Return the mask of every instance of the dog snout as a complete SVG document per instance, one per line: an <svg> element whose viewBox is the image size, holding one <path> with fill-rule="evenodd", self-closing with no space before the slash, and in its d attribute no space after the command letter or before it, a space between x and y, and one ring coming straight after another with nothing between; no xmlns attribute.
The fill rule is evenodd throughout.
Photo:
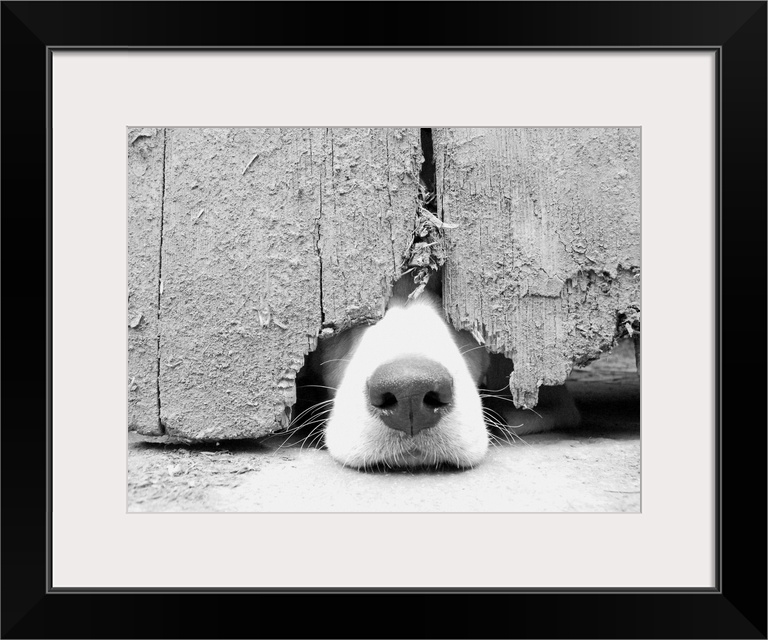
<svg viewBox="0 0 768 640"><path fill-rule="evenodd" d="M448 370L438 362L418 357L405 357L379 366L371 376L368 382L368 395L371 412L376 415L390 428L402 431L411 436L436 425L443 415L450 411L453 394L453 380Z"/></svg>

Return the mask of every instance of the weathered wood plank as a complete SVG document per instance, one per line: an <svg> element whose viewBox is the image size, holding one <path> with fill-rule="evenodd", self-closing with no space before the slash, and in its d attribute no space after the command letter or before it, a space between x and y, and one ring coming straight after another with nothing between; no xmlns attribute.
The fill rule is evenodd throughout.
<svg viewBox="0 0 768 640"><path fill-rule="evenodd" d="M168 129L165 220L163 225L160 366L161 418L168 434L193 439L235 438L253 436L266 431L285 418L285 406L292 403L293 378L320 327L319 264L315 243L315 219L320 187L311 170L301 171L299 167L312 165L310 142L302 130Z"/></svg>
<svg viewBox="0 0 768 640"><path fill-rule="evenodd" d="M516 368L509 381L513 398L518 407L536 405L539 385L563 383L573 364L596 358L613 344L620 314L638 316L640 303L640 130L632 128L537 128L467 129L433 129L439 212L447 222L460 224L446 233L447 259L443 302L455 327L479 330L492 350L511 357Z"/></svg>
<svg viewBox="0 0 768 640"><path fill-rule="evenodd" d="M343 128L315 130L315 136L320 144L320 159L323 178L323 190L319 248L322 257L323 277L323 308L326 321L341 330L365 320L376 320L382 316L387 295L394 279L401 273L404 254L411 241L415 215L421 155L418 128Z"/></svg>
<svg viewBox="0 0 768 640"><path fill-rule="evenodd" d="M127 185L128 193L128 374L128 427L145 435L158 435L162 433L159 419L157 377L158 371L158 305L161 227L162 216L165 133L163 129L129 129L127 133L128 165Z"/></svg>
<svg viewBox="0 0 768 640"><path fill-rule="evenodd" d="M292 129L171 129L167 133L166 205L163 225L160 366L160 403L162 420L168 434L193 439L257 437L287 424L295 395L295 377L323 326L341 328L381 315L387 292L398 268L412 222L417 179L414 173L417 131Z"/></svg>

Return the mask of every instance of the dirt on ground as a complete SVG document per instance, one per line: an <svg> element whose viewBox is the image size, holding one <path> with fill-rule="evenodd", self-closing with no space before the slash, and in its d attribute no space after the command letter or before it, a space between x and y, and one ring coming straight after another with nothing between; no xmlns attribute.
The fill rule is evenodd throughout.
<svg viewBox="0 0 768 640"><path fill-rule="evenodd" d="M311 441L286 443L281 436L259 441L244 440L194 444L175 443L164 437L154 438L128 433L128 512L635 512L641 511L640 385L631 341L623 341L607 355L584 369L575 369L567 383L582 413L582 425L576 429L524 436L523 442L501 443L491 449L486 459L475 469L431 471L395 470L367 473L341 467Z"/></svg>

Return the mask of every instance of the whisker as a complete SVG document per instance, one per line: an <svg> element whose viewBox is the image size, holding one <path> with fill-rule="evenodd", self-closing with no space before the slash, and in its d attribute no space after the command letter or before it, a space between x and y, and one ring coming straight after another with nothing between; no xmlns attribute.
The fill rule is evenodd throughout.
<svg viewBox="0 0 768 640"><path fill-rule="evenodd" d="M324 409L323 411L318 411L319 407L317 407L308 415L304 416L303 414L309 412L304 412L290 423L286 429L272 434L273 435L290 435L301 429L314 420L332 411L332 407Z"/></svg>
<svg viewBox="0 0 768 640"><path fill-rule="evenodd" d="M319 428L318 427L316 436L314 437L310 443L311 446L316 446L320 443L321 443L324 437L324 430L323 428Z"/></svg>
<svg viewBox="0 0 768 640"><path fill-rule="evenodd" d="M508 425L500 414L494 410L487 407L483 407L483 413L486 419L487 424L491 425L491 427L495 427L507 443L512 444L518 441L524 444L529 445L521 436L513 431L525 425L524 424L516 425ZM498 435L489 431L489 436L498 438Z"/></svg>
<svg viewBox="0 0 768 640"><path fill-rule="evenodd" d="M481 388L478 387L478 391L481 392L495 393L499 393L509 388L509 383L506 384L506 385L498 389L493 390L489 389Z"/></svg>
<svg viewBox="0 0 768 640"><path fill-rule="evenodd" d="M335 362L350 362L350 359L339 358L337 359L333 359L327 360L319 364L322 366L328 363Z"/></svg>
<svg viewBox="0 0 768 640"><path fill-rule="evenodd" d="M290 438L286 437L278 446L272 453L273 456L277 455L280 450L285 447L285 448L289 448L294 445L292 444L287 444L287 443Z"/></svg>
<svg viewBox="0 0 768 640"><path fill-rule="evenodd" d="M319 403L315 405L309 410L302 412L302 414L307 413L311 413L311 415L306 417L311 417L315 415L320 415L329 412L333 410L333 403L329 401L330 402Z"/></svg>
<svg viewBox="0 0 768 640"><path fill-rule="evenodd" d="M507 425L501 420L490 413L486 412L489 410L484 410L483 414L486 420L486 423L490 424L490 426L495 427L500 429L504 429Z"/></svg>
<svg viewBox="0 0 768 640"><path fill-rule="evenodd" d="M489 440L491 441L491 445L494 446L498 446L502 444L502 440L497 436L489 431Z"/></svg>
<svg viewBox="0 0 768 640"><path fill-rule="evenodd" d="M512 403L514 406L514 403L512 399L501 396L492 395L486 394L479 394L481 398L501 400ZM543 420L543 417L537 412L534 409L525 407L521 408L515 407L518 411L530 411Z"/></svg>
<svg viewBox="0 0 768 640"><path fill-rule="evenodd" d="M320 424L316 428L314 433L307 443L308 448L317 448L322 441L324 436L324 430Z"/></svg>
<svg viewBox="0 0 768 640"><path fill-rule="evenodd" d="M332 399L322 401L314 404L303 411L293 418L289 426L290 427L295 423L300 420L307 414L314 411L319 408L325 405L331 404L335 401Z"/></svg>
<svg viewBox="0 0 768 640"><path fill-rule="evenodd" d="M489 440L492 446L498 446L502 444L502 440L506 442L509 442L505 435L503 438L498 434L504 435L504 431L499 427L490 427L488 433Z"/></svg>
<svg viewBox="0 0 768 640"><path fill-rule="evenodd" d="M326 422L328 418L326 417L333 409L329 409L312 416L311 419L308 419L303 422L302 423L299 428L302 429L314 424L318 424Z"/></svg>
<svg viewBox="0 0 768 640"><path fill-rule="evenodd" d="M463 355L471 351L478 349L482 349L486 348L485 345L477 345L479 346L471 347L462 351L460 351L461 355Z"/></svg>
<svg viewBox="0 0 768 640"><path fill-rule="evenodd" d="M328 412L323 412L313 417L313 418L302 423L301 427L306 428L312 425L319 424L323 424L327 422L328 418Z"/></svg>
<svg viewBox="0 0 768 640"><path fill-rule="evenodd" d="M327 389L335 391L337 391L338 390L334 387L322 385L310 384L306 384L308 385L302 385L297 388L320 388Z"/></svg>
<svg viewBox="0 0 768 640"><path fill-rule="evenodd" d="M497 411L491 407L482 404L482 410L484 414L491 416L497 416L501 423L506 424L503 416Z"/></svg>
<svg viewBox="0 0 768 640"><path fill-rule="evenodd" d="M298 443L295 444L300 444L300 451L303 451L305 445L312 437L317 435L317 430L321 429L320 425L316 425L309 433L309 434Z"/></svg>
<svg viewBox="0 0 768 640"><path fill-rule="evenodd" d="M273 434L269 437L283 436L283 440L278 446L275 453L284 447L287 448L303 442L314 433L317 428L323 426L327 422L327 418L323 417L332 411L332 407L319 412L318 409L323 405L328 404L328 402L322 402L304 411L300 416L312 411L312 413L308 418L293 426L283 431ZM315 425L306 437L297 443L288 444L288 440L297 432L310 426ZM298 420L298 416L291 424L293 424Z"/></svg>

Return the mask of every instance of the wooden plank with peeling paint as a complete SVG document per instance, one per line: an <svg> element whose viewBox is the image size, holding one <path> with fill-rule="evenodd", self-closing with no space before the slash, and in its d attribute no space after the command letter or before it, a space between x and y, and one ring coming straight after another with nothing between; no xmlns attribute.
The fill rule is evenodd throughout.
<svg viewBox="0 0 768 640"><path fill-rule="evenodd" d="M160 326L160 413L167 434L193 441L257 437L287 425L296 395L295 378L323 326L339 329L381 317L391 284L399 272L413 223L420 157L417 129L212 129L167 129L166 195L163 224Z"/></svg>
<svg viewBox="0 0 768 640"><path fill-rule="evenodd" d="M509 380L512 396L517 406L536 406L539 385L562 384L574 364L592 360L613 346L619 318L640 315L640 130L636 128L442 128L433 130L439 216L458 227L445 232L447 260L444 287L444 305L454 326L483 334L491 350L511 357L516 368Z"/></svg>

